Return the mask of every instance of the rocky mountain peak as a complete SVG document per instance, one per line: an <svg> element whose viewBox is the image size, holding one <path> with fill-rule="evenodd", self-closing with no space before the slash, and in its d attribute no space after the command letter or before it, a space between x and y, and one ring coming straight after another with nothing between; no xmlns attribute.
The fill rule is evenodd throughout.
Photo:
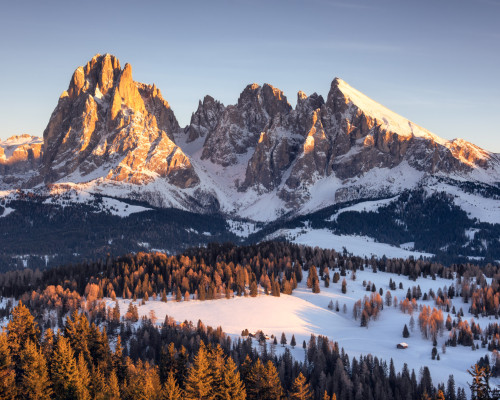
<svg viewBox="0 0 500 400"><path fill-rule="evenodd" d="M180 130L178 123L172 110L155 85L147 85L133 81L132 68L128 62L121 70L119 60L114 56L107 54L94 56L87 64L76 69L71 79L67 93L62 95L44 133L44 142L42 166L40 176L45 182L55 182L63 177L72 176L79 181L85 181L86 177L105 177L112 180L145 183L159 177L165 177L173 185L186 188L197 184L198 179L188 159L173 141L174 133Z"/></svg>
<svg viewBox="0 0 500 400"><path fill-rule="evenodd" d="M208 132L202 154L202 159L209 159L214 163L225 167L238 163L238 155L246 154L251 149L255 148L262 132L268 129L276 116L286 116L292 109L282 91L268 84L261 86L254 83L246 86L240 96L236 105L231 105L225 108L215 128Z"/></svg>
<svg viewBox="0 0 500 400"><path fill-rule="evenodd" d="M271 119L278 113L287 114L292 108L283 92L279 89L265 83L262 87L255 83L247 85L241 94L238 100L238 108L243 109L248 109L250 108L257 109L261 108L267 112Z"/></svg>
<svg viewBox="0 0 500 400"><path fill-rule="evenodd" d="M71 79L69 87L67 91L68 96L73 99L77 97L83 92L90 92L94 95L97 89L103 96L107 94L109 90L113 87L115 82L121 71L119 60L115 56L108 54L102 55L96 54L85 66L81 66L76 69Z"/></svg>
<svg viewBox="0 0 500 400"><path fill-rule="evenodd" d="M202 101L200 100L196 112L192 114L190 124L185 129L185 133L187 136L187 143L191 142L201 137L205 137L216 128L225 109L224 105L207 94Z"/></svg>

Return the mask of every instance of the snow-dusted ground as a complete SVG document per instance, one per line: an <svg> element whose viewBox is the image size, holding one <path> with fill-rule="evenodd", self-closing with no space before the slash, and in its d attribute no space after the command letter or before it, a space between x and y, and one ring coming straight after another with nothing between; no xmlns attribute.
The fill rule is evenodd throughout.
<svg viewBox="0 0 500 400"><path fill-rule="evenodd" d="M88 204L92 203L97 199L98 199L98 203L99 211L108 212L114 215L122 217L127 217L134 213L138 213L152 209L144 207L143 206L131 205L117 199L106 197L102 197L98 198L94 194L86 191L67 190L67 191L62 192L62 196L57 193L52 193L56 195L45 200L45 204L55 204L63 207L67 204L72 204L77 203Z"/></svg>
<svg viewBox="0 0 500 400"><path fill-rule="evenodd" d="M448 185L439 185L435 190L443 190L455 196L453 200L456 205L466 212L470 219L477 218L478 221L494 224L500 224L500 201L496 199L482 197L480 196L464 192L455 187Z"/></svg>
<svg viewBox="0 0 500 400"><path fill-rule="evenodd" d="M152 300L143 305L138 301L140 316L148 315L153 309L159 322L167 315L180 322L187 320L196 324L199 319L205 324L214 327L221 326L226 333L237 338L246 327L251 332L261 329L269 336L273 334L279 338L284 331L289 343L293 333L297 341L297 346L291 353L299 360L303 360L302 342L309 339L311 334L324 335L339 343L351 357L370 354L388 361L392 358L397 369L401 369L405 363L418 374L422 366L429 366L434 384L446 382L450 374L453 374L457 385L466 388L470 377L465 371L480 358L489 352L485 349L472 351L470 347L446 347L446 353L442 353L442 345L448 337L448 331L444 330L443 335L438 337L438 350L440 361L431 359L432 341L423 339L418 328L418 312L414 312L415 326L409 338L404 339L401 334L405 323L409 326L410 315L402 313L399 308L385 306L378 319L370 322L368 328L360 327L359 319L355 321L352 315L353 303L369 294L362 285L363 281L374 283L377 289L389 290L389 279L392 278L398 286L401 281L404 288L393 291L392 295L400 299L404 298L409 287L420 285L422 293L452 285L454 281L441 279L421 278L416 282L410 281L407 277L381 272L374 273L370 268L356 272L356 280L352 281L350 271L347 276L347 294L341 294L341 281L326 288L321 283L321 293L315 295L305 286L306 276L292 295L283 295L276 297L259 294L257 298L243 297L205 301L174 302L170 297L167 303ZM461 298L456 298L452 301L458 311L461 307L470 325L471 315L467 313L469 305L463 303ZM119 299L121 314L125 314L130 300ZM339 313L327 308L330 301L339 302ZM395 345L403 341L409 344L408 350L398 350ZM480 318L476 320L484 329L491 318ZM434 306L434 300L418 301L419 304ZM108 299L108 305L113 307L113 302ZM342 312L345 303L348 312ZM445 320L448 313L444 312ZM278 345L277 352L282 348Z"/></svg>
<svg viewBox="0 0 500 400"><path fill-rule="evenodd" d="M361 202L344 208L339 209L336 213L329 218L328 221L336 221L338 216L344 212L352 211L359 212L376 212L380 208L388 205L392 202L396 200L400 196L396 196L386 199L378 200Z"/></svg>
<svg viewBox="0 0 500 400"><path fill-rule="evenodd" d="M247 237L251 234L257 232L259 229L256 223L250 222L245 222L233 220L230 219L226 221L229 227L229 230L236 235L240 237Z"/></svg>
<svg viewBox="0 0 500 400"><path fill-rule="evenodd" d="M377 242L372 238L366 236L346 235L341 235L335 234L327 229L315 229L303 227L305 228L286 229L282 229L266 237L267 241L277 237L285 237L290 241L299 244L315 247L334 249L340 253L345 247L348 252L357 256L370 258L371 256L380 257L385 256L389 258L407 258L411 256L418 258L421 256L425 258L434 256L434 254L408 250L408 243L403 244L401 248L384 243Z"/></svg>

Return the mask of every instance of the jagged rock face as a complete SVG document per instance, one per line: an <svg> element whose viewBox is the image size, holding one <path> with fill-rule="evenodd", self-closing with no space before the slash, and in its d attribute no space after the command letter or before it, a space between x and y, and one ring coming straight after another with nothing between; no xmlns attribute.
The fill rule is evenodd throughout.
<svg viewBox="0 0 500 400"><path fill-rule="evenodd" d="M168 178L170 183L181 188L193 187L199 180L189 160L173 141L173 133L180 130L177 120L167 101L163 99L159 90L154 86L134 82L132 78L132 67L128 64L121 70L119 60L110 55L97 55L84 67L79 67L74 73L67 91L62 94L44 133L44 143L41 176L45 182L53 182L72 174L77 174L83 181L87 175L95 178L95 173L112 180L140 183L146 183L159 176Z"/></svg>
<svg viewBox="0 0 500 400"><path fill-rule="evenodd" d="M112 181L141 185L156 182L144 188L134 189L130 195L160 206L179 206L199 212L215 212L220 208L230 213L248 210L251 218L262 210L262 201L272 200L274 208L268 215L300 210L311 199L316 207L368 196L387 195L399 190L391 174L396 172L406 180L406 174L414 175L415 185L433 174L448 175L457 173L467 178L469 172L482 169L491 181L500 181L500 157L462 140L446 141L387 109L338 79L332 82L326 101L315 93L309 96L299 91L295 110L291 107L282 91L267 84L251 84L244 89L235 105L225 106L208 95L201 101L188 126L181 129L170 106L155 86L134 82L129 63L122 69L118 60L112 55L97 55L85 65L75 70L68 88L61 96L41 139L27 136L14 137L0 143L0 189L30 187L41 183L93 181L101 190ZM184 148L193 153L188 156L174 141L181 137L179 143L196 142ZM326 202L315 203L311 195L319 190ZM382 169L383 182L369 182ZM206 178L202 186L199 176ZM129 185L117 186L129 190Z"/></svg>
<svg viewBox="0 0 500 400"><path fill-rule="evenodd" d="M208 95L204 97L203 102L199 102L198 108L191 118L190 124L185 129L185 133L187 136L187 143L197 140L195 139L206 137L211 132L215 130L223 114L225 109L224 105L212 97Z"/></svg>
<svg viewBox="0 0 500 400"><path fill-rule="evenodd" d="M266 84L261 87L255 83L247 86L238 99L238 104L229 106L225 109L216 127L207 134L202 154L202 159L208 159L212 162L226 167L238 163L238 155L246 153L250 148L254 148L258 143L261 133L267 129L275 116L280 115L285 115L290 112L291 107L282 91Z"/></svg>
<svg viewBox="0 0 500 400"><path fill-rule="evenodd" d="M393 168L405 160L416 170L433 174L439 172L449 173L455 171L469 171L472 165L485 166L484 153L477 158L477 152L463 150L464 143L448 148L448 143L397 115L397 121L388 121L393 115L385 117L384 108L372 101L368 104L363 98L360 105L356 100L361 97L356 91L339 79L335 79L332 84L324 112L324 120L326 132L331 142L332 153L328 171L343 179L359 176L373 168ZM372 109L378 106L382 112L378 113ZM405 123L409 125L399 129L400 125ZM464 157L468 160L467 164L462 161Z"/></svg>
<svg viewBox="0 0 500 400"><path fill-rule="evenodd" d="M299 92L296 109L286 114L281 113L275 116L269 129L262 133L256 146L255 151L248 164L245 180L239 190L244 190L249 187L254 186L262 187L268 191L272 190L280 185L282 181L283 175L297 157L303 144L305 134L310 123L310 119L315 115L316 110L320 108L324 103L323 98L315 93L308 98L303 92Z"/></svg>
<svg viewBox="0 0 500 400"><path fill-rule="evenodd" d="M26 180L34 174L39 166L42 144L42 140L37 137L24 134L11 137L4 141L0 141L0 188L7 187L14 184L18 187L24 186Z"/></svg>

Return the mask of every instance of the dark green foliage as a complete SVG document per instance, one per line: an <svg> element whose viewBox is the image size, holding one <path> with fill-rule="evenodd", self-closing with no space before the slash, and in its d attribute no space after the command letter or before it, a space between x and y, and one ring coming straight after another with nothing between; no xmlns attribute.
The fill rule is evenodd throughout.
<svg viewBox="0 0 500 400"><path fill-rule="evenodd" d="M405 323L404 327L403 332L402 334L404 338L408 338L410 335L407 325Z"/></svg>

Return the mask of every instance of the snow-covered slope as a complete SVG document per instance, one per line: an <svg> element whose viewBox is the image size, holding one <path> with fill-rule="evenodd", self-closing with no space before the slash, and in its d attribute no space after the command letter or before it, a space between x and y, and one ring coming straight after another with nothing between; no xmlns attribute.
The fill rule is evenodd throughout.
<svg viewBox="0 0 500 400"><path fill-rule="evenodd" d="M335 341L352 357L371 354L387 361L393 358L396 369L401 369L405 363L418 374L421 367L428 366L434 383L445 382L452 373L458 386L466 388L470 378L466 371L481 357L489 353L486 349L482 349L479 341L480 350L472 351L470 347L447 347L446 352L442 352L442 345L448 338L448 330L437 337L440 360L431 360L432 341L422 337L418 327L418 310L413 313L415 325L408 338L402 338L402 332L405 324L410 328L410 314L401 312L399 307L385 306L377 319L369 322L368 327L361 327L359 319L355 320L352 312L354 303L368 294L362 281L373 283L378 290L388 291L390 278L404 287L391 292L392 296L401 300L405 298L408 288L419 285L423 293L454 285L454 281L442 279L420 278L414 282L405 277L383 272L373 273L370 267L356 273L356 279L352 280L351 271L346 272L347 293L341 293L341 281L326 288L321 284L321 293L315 294L305 286L305 279L291 295L276 297L265 295L261 292L257 298L245 297L204 301L177 302L169 297L167 303L150 300L144 306L137 302L140 316L149 316L152 309L160 322L168 315L180 323L186 320L195 323L200 319L206 325L214 327L221 326L224 331L237 339L245 328L254 333L261 329L266 335L280 337L283 331L289 342L294 334L298 345L293 349L288 345L296 359L302 360L304 356L302 345L303 340L308 341L311 334L324 335ZM467 312L469 306L463 303L461 298L456 297L450 301L458 309L463 308L465 315L462 319L470 323L473 319L483 327L490 322L489 318L475 318ZM125 314L130 300L119 300L121 315ZM419 300L417 304L435 307L434 300ZM410 346L405 350L396 349L396 344L404 341ZM339 305L339 312L328 308L330 301ZM279 353L283 348L279 344L276 349ZM109 306L113 308L113 302L109 301Z"/></svg>
<svg viewBox="0 0 500 400"><path fill-rule="evenodd" d="M306 214L340 202L363 199L396 196L404 190L421 186L438 187L439 179L443 177L462 182L479 182L497 188L500 181L500 157L461 139L447 141L377 103L338 78L333 79L326 101L317 94L298 93L296 107L292 108L281 90L270 85L249 84L242 92L236 104L225 106L208 95L201 101L188 126L181 130L170 106L155 86L132 81L132 66L127 63L123 69L117 57L107 54L94 56L87 64L76 69L67 90L63 92L45 130L43 139L21 136L0 143L0 189L37 188L41 190L47 185L60 191L66 188L142 200L159 207L172 207L198 212L221 212L226 215L268 222L286 215ZM466 203L482 203L481 194ZM444 190L455 191L449 184Z"/></svg>

